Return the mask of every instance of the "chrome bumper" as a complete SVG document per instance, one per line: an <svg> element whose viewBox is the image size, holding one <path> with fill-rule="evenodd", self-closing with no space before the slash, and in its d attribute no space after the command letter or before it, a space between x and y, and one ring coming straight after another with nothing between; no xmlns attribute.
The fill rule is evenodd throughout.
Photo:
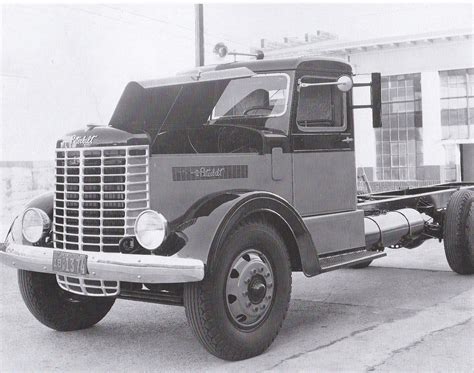
<svg viewBox="0 0 474 373"><path fill-rule="evenodd" d="M90 252L80 251L88 256L87 262L88 274L80 277L94 279L143 283L180 283L201 281L204 277L204 263L200 260L188 258L166 257L151 255L141 255L114 253ZM0 243L0 262L14 268L38 272L57 274L65 274L52 270L53 252L57 249L23 245L10 242ZM57 250L62 252L77 253L79 251L64 250Z"/></svg>

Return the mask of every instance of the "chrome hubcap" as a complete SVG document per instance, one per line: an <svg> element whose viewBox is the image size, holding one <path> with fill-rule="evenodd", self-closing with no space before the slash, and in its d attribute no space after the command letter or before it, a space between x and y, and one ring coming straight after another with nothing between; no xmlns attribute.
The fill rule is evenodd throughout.
<svg viewBox="0 0 474 373"><path fill-rule="evenodd" d="M263 253L257 250L247 250L239 255L233 262L227 277L226 288L226 303L230 314L234 322L240 327L247 328L254 326L262 320L270 308L274 293L274 287L273 272L270 263Z"/></svg>

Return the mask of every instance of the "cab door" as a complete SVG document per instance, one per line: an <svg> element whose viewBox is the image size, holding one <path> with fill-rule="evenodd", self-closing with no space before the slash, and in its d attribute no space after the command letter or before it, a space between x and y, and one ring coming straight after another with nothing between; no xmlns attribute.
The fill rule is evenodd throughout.
<svg viewBox="0 0 474 373"><path fill-rule="evenodd" d="M343 92L335 85L327 85L302 87L299 84L296 94L297 103L292 122L291 140L293 152L293 191L294 205L301 215L307 216L356 210L356 174L354 144L353 121L351 107L351 92ZM299 82L318 83L328 83L335 82L340 75L328 76L315 76L308 75L300 77Z"/></svg>

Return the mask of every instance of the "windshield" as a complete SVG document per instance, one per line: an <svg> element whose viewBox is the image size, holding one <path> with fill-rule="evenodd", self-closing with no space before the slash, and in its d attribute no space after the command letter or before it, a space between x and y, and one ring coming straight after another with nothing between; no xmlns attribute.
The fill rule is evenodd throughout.
<svg viewBox="0 0 474 373"><path fill-rule="evenodd" d="M257 116L260 117L273 117L282 115L286 112L288 98L289 86L289 77L285 74L264 74L230 81L214 107L211 117L211 119L243 117Z"/></svg>

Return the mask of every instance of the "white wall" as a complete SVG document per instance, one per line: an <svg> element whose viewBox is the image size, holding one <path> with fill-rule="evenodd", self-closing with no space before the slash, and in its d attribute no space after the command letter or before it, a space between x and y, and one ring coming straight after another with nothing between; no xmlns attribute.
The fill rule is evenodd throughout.
<svg viewBox="0 0 474 373"><path fill-rule="evenodd" d="M392 75L430 71L449 70L473 67L474 63L473 55L474 47L474 41L466 39L464 40L454 41L436 42L429 44L418 44L408 47L401 47L389 49L378 49L351 54L350 59L356 73L379 72L383 75Z"/></svg>
<svg viewBox="0 0 474 373"><path fill-rule="evenodd" d="M442 135L441 126L440 87L439 71L426 71L421 73L422 108L423 132L423 143L424 165L444 165L445 161L444 148L441 142Z"/></svg>

